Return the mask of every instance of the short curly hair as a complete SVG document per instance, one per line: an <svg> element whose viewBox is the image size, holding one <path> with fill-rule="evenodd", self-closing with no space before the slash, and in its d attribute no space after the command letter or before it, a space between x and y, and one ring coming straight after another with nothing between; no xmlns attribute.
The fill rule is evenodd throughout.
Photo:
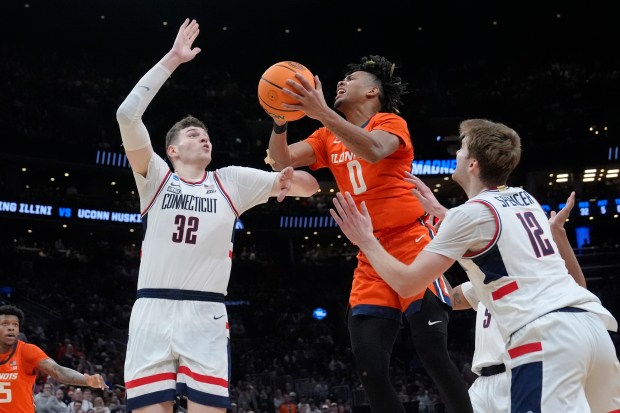
<svg viewBox="0 0 620 413"><path fill-rule="evenodd" d="M347 75L357 71L364 71L372 74L381 82L381 92L379 97L381 104L381 111L392 113L400 113L399 106L403 104L401 100L401 96L408 93L406 89L407 83L403 83L401 77L395 75L396 64L391 62L383 56L375 55L371 55L362 57L360 63L353 63L348 65L348 69Z"/></svg>
<svg viewBox="0 0 620 413"><path fill-rule="evenodd" d="M17 317L19 322L20 327L21 327L24 321L25 317L24 312L16 306L10 305L6 304L8 305L4 305L0 306L0 315L12 315Z"/></svg>

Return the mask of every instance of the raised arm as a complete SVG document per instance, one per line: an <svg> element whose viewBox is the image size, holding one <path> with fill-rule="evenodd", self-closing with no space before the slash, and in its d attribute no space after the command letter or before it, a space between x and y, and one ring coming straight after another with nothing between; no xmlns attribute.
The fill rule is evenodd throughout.
<svg viewBox="0 0 620 413"><path fill-rule="evenodd" d="M306 142L302 141L289 145L287 141L287 131L282 129L278 130L276 125L271 134L268 147L268 155L265 162L271 165L272 169L276 171L280 171L289 166L295 168L310 165L316 161L316 157L312 146Z"/></svg>
<svg viewBox="0 0 620 413"><path fill-rule="evenodd" d="M575 192L573 191L568 198L565 206L559 212L551 211L550 217L549 221L554 241L558 247L560 255L564 260L568 271L576 282L581 286L586 288L586 281L580 265L577 259L573 249L568 239L564 225L575 203Z"/></svg>
<svg viewBox="0 0 620 413"><path fill-rule="evenodd" d="M158 91L178 66L191 60L200 52L200 48L192 48L193 43L199 33L199 24L194 20L186 19L180 27L171 50L153 67L142 77L117 110L117 121L119 125L124 148L132 169L137 173L146 176L149 162L153 153L153 149L149 134L142 120L142 115Z"/></svg>

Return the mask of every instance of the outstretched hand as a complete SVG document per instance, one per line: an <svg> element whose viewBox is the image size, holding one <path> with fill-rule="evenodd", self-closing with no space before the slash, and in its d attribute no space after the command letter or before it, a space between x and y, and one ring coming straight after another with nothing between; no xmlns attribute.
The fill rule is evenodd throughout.
<svg viewBox="0 0 620 413"><path fill-rule="evenodd" d="M421 179L409 172L406 172L405 181L410 182L416 186L411 191L415 197L419 200L425 211L442 221L445 216L447 209L439 203L432 191Z"/></svg>
<svg viewBox="0 0 620 413"><path fill-rule="evenodd" d="M196 20L191 20L187 17L179 29L179 30L172 47L171 52L177 56L182 64L193 59L201 50L199 47L192 48L192 45L199 33L199 26Z"/></svg>
<svg viewBox="0 0 620 413"><path fill-rule="evenodd" d="M334 205L336 210L330 208L330 213L343 232L354 245L359 245L366 241L374 239L372 222L367 208L365 202L361 202L361 213L357 208L353 199L349 192L342 193L338 192L333 200Z"/></svg>
<svg viewBox="0 0 620 413"><path fill-rule="evenodd" d="M564 230L564 224L568 218L571 211L575 203L575 193L576 192L572 191L567 200L566 204L559 212L551 211L549 221L551 228L557 230Z"/></svg>

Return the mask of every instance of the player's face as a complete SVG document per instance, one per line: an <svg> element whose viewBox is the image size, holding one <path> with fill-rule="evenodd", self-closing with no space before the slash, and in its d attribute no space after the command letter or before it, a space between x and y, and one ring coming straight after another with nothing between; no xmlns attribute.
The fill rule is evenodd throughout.
<svg viewBox="0 0 620 413"><path fill-rule="evenodd" d="M342 110L347 103L356 103L366 98L366 93L375 86L374 83L374 76L367 72L361 71L357 71L348 75L341 81L337 83L336 95L334 104L334 108Z"/></svg>
<svg viewBox="0 0 620 413"><path fill-rule="evenodd" d="M19 320L17 316L13 315L0 315L0 343L4 346L11 346L15 344L18 338L19 330Z"/></svg>
<svg viewBox="0 0 620 413"><path fill-rule="evenodd" d="M201 128L192 126L192 127L185 128L180 131L175 145L179 160L183 163L197 163L206 165L205 167L210 163L212 154L212 145L207 131Z"/></svg>
<svg viewBox="0 0 620 413"><path fill-rule="evenodd" d="M467 137L464 137L461 141L461 145L460 149L456 153L456 166L455 170L452 175L453 180L461 185L465 182L465 179L468 173L469 156L469 152L467 146Z"/></svg>

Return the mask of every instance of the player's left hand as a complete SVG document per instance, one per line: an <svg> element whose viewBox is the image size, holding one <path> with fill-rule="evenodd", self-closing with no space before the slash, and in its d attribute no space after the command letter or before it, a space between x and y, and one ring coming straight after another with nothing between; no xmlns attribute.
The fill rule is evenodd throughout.
<svg viewBox="0 0 620 413"><path fill-rule="evenodd" d="M550 214L549 222L552 230L558 231L559 230L564 230L564 224L568 218L571 211L575 203L575 193L576 192L572 191L567 200L566 204L559 212L551 211Z"/></svg>
<svg viewBox="0 0 620 413"><path fill-rule="evenodd" d="M192 47L193 43L199 34L199 26L196 20L191 20L187 17L179 29L179 30L175 39L171 52L175 54L180 60L183 63L187 62L193 59L201 50L199 47Z"/></svg>
<svg viewBox="0 0 620 413"><path fill-rule="evenodd" d="M287 87L283 88L282 92L293 98L299 102L298 104L281 104L284 108L296 110L301 110L310 118L315 119L320 121L322 116L331 110L326 102L322 89L322 85L317 75L314 76L315 86L302 75L296 72L295 77L300 83L291 80L287 80Z"/></svg>
<svg viewBox="0 0 620 413"><path fill-rule="evenodd" d="M357 208L353 199L349 192L342 193L338 192L333 200L334 205L336 210L330 208L330 213L348 239L355 245L359 245L365 241L374 238L372 222L367 208L365 202L361 202L361 213Z"/></svg>

